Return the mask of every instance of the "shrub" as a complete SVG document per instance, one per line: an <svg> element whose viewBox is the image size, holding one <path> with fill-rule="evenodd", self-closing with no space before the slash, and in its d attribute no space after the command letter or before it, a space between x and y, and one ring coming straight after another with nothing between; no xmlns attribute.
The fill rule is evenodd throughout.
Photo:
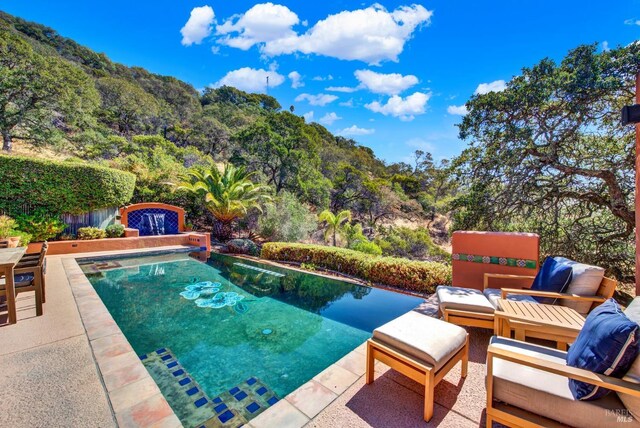
<svg viewBox="0 0 640 428"><path fill-rule="evenodd" d="M246 254L254 256L258 256L260 254L260 250L256 244L252 241L248 239L233 239L226 242L229 253L238 254Z"/></svg>
<svg viewBox="0 0 640 428"><path fill-rule="evenodd" d="M84 227L78 229L77 238L80 240L105 239L107 235L105 231L99 228L93 227Z"/></svg>
<svg viewBox="0 0 640 428"><path fill-rule="evenodd" d="M361 240L349 247L356 251L372 255L378 256L382 255L382 250L376 243L366 240Z"/></svg>
<svg viewBox="0 0 640 428"><path fill-rule="evenodd" d="M14 219L8 216L4 215L0 215L0 238L6 238L10 236L16 236L11 234L16 229L17 223Z"/></svg>
<svg viewBox="0 0 640 428"><path fill-rule="evenodd" d="M20 230L30 234L33 242L42 242L55 237L64 231L67 225L64 222L57 218L46 215L38 214L32 215L24 215L17 218Z"/></svg>
<svg viewBox="0 0 640 428"><path fill-rule="evenodd" d="M389 256L402 257L416 259L424 259L430 257L448 258L449 254L433 243L428 230L424 228L412 229L405 227L391 227L389 228L381 228L379 237L375 239L376 244L381 248L384 255Z"/></svg>
<svg viewBox="0 0 640 428"><path fill-rule="evenodd" d="M25 205L53 215L66 213L73 214L85 213L97 209L123 205L131 199L135 185L135 175L123 171L76 162L65 162L0 155L0 210L11 214L20 212Z"/></svg>
<svg viewBox="0 0 640 428"><path fill-rule="evenodd" d="M258 232L264 239L288 242L293 242L303 240L309 237L310 233L316 230L317 226L317 218L306 205L302 203L291 193L283 191L274 203L267 204L263 213L260 217L258 224Z"/></svg>
<svg viewBox="0 0 640 428"><path fill-rule="evenodd" d="M363 253L348 249L315 245L277 242L279 243L267 243L263 246L261 256L266 259L310 264L357 277L375 283L428 293L434 293L436 285L445 284L450 284L452 272L450 266L439 262L421 262L398 258L369 256Z"/></svg>
<svg viewBox="0 0 640 428"><path fill-rule="evenodd" d="M123 225L119 224L112 224L108 226L107 226L105 230L107 237L112 238L118 238L123 236L125 231L125 227Z"/></svg>

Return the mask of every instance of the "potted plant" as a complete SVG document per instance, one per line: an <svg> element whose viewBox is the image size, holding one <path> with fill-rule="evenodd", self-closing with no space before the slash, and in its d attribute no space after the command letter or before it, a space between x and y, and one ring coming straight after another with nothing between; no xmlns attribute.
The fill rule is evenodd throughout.
<svg viewBox="0 0 640 428"><path fill-rule="evenodd" d="M15 220L10 217L6 215L0 215L0 241L4 241L8 242L8 247L13 248L17 247L20 243L22 235L15 229L17 224Z"/></svg>

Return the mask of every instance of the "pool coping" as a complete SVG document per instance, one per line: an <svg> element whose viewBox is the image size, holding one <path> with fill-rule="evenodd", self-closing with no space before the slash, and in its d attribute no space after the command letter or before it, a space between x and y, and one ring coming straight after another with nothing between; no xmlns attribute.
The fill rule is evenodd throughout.
<svg viewBox="0 0 640 428"><path fill-rule="evenodd" d="M183 426L155 382L139 358L80 267L77 260L95 257L157 253L160 248L146 250L142 249L114 252L77 253L60 256L64 272L69 282L103 385L116 420L119 426L158 427L170 428ZM347 354L257 416L249 421L245 426L251 428L271 427L276 426L301 427L307 424L364 375L365 341ZM308 272L293 268L297 271Z"/></svg>

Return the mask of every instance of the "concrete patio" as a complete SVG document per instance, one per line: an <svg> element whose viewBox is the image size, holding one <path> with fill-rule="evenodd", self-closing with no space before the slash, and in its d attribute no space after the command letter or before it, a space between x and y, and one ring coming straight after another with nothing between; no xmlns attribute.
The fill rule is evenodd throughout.
<svg viewBox="0 0 640 428"><path fill-rule="evenodd" d="M178 425L174 414L162 405L162 396L155 405L124 409L122 403L114 402L113 392L105 386L105 365L87 333L87 319L82 318L63 265L63 259L70 256L49 256L48 260L47 297L43 316L35 317L34 296L28 293L21 294L18 300L18 324L0 326L0 367L4 368L0 383L0 399L5 406L0 416L0 426L102 427L119 426L173 427ZM323 427L410 427L417 426L471 427L484 426L485 391L484 384L486 349L491 332L470 328L470 356L468 377L461 381L459 365L455 367L435 389L435 417L426 425L422 418L423 387L380 363L376 364L376 379L372 385L364 385L365 355L361 346L253 420L249 425L255 427L296 427L300 426ZM157 388L143 388L148 396L144 401L151 404L157 394ZM148 416L141 419L127 418L138 411ZM429 314L434 307L428 303L420 309ZM0 323L6 323L6 312L0 312Z"/></svg>

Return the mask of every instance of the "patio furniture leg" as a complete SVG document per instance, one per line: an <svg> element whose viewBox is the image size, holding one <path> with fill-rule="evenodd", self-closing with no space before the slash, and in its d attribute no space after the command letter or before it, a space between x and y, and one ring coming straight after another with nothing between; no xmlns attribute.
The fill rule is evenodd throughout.
<svg viewBox="0 0 640 428"><path fill-rule="evenodd" d="M6 295L8 314L8 324L15 324L17 321L16 298L14 282L14 273L12 268L5 269L5 279Z"/></svg>
<svg viewBox="0 0 640 428"><path fill-rule="evenodd" d="M35 279L34 277L35 286L36 316L41 316L43 313L43 296L42 283L40 278L36 277Z"/></svg>
<svg viewBox="0 0 640 428"><path fill-rule="evenodd" d="M434 408L434 386L435 388L434 370L427 370L425 381L425 390L424 413L424 419L426 422L430 421L433 416Z"/></svg>
<svg viewBox="0 0 640 428"><path fill-rule="evenodd" d="M524 329L520 328L515 330L515 339L521 341L525 341L525 333Z"/></svg>
<svg viewBox="0 0 640 428"><path fill-rule="evenodd" d="M567 351L567 344L566 342L558 341L557 344L557 348L558 350Z"/></svg>
<svg viewBox="0 0 640 428"><path fill-rule="evenodd" d="M366 361L366 384L371 384L374 380L374 358L373 354L372 345L370 342L367 342Z"/></svg>
<svg viewBox="0 0 640 428"><path fill-rule="evenodd" d="M467 335L466 342L463 355L462 357L461 366L461 376L462 378L466 378L468 370L469 347L469 335Z"/></svg>

